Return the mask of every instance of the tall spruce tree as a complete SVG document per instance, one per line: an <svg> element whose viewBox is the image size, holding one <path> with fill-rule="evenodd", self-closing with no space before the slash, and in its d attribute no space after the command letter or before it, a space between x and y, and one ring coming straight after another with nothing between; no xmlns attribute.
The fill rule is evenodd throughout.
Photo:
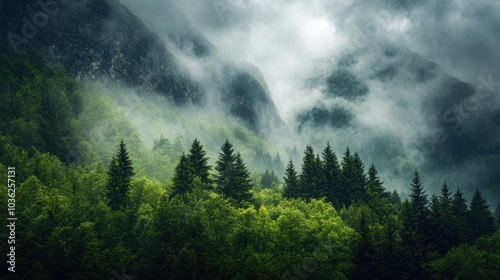
<svg viewBox="0 0 500 280"><path fill-rule="evenodd" d="M120 143L118 152L112 159L110 165L108 169L108 182L106 186L107 194L109 200L109 205L113 211L115 211L122 207L126 197L129 187L130 187L131 177L135 175L133 167L126 148L126 145L123 140Z"/></svg>
<svg viewBox="0 0 500 280"><path fill-rule="evenodd" d="M229 187L230 189L232 175L234 172L234 165L235 157L232 145L227 139L221 148L221 153L219 153L219 157L216 163L215 169L217 173L215 176L215 181L217 185L217 191L221 193L228 192Z"/></svg>
<svg viewBox="0 0 500 280"><path fill-rule="evenodd" d="M477 188L473 195L470 206L469 223L471 230L470 241L473 242L478 238L484 235L489 235L495 232L494 218L489 208L489 206L479 190Z"/></svg>
<svg viewBox="0 0 500 280"><path fill-rule="evenodd" d="M380 261L377 263L380 263L380 279L401 279L401 247L399 235L399 229L398 224L397 217L393 215L389 215L386 219L383 231L383 239L379 256Z"/></svg>
<svg viewBox="0 0 500 280"><path fill-rule="evenodd" d="M235 157L233 178L230 180L234 183L230 193L227 194L227 196L233 198L239 203L243 201L252 201L252 193L249 191L252 189L252 185L249 172L246 166L240 153L237 153Z"/></svg>
<svg viewBox="0 0 500 280"><path fill-rule="evenodd" d="M283 196L286 198L298 198L299 196L299 178L292 160L290 160L286 168L285 173L283 191Z"/></svg>
<svg viewBox="0 0 500 280"><path fill-rule="evenodd" d="M356 252L354 258L354 262L356 269L353 275L353 279L371 279L377 274L376 272L377 268L375 262L375 252L373 242L373 235L369 226L367 218L368 212L368 208L363 206L360 213L359 226L359 232L360 237Z"/></svg>
<svg viewBox="0 0 500 280"><path fill-rule="evenodd" d="M225 196L233 199L239 203L251 200L252 196L250 192L252 186L249 172L246 167L240 154L238 152L235 156L233 152L233 146L227 139L221 149L218 160L216 163L215 169L217 172L216 176L217 190L219 192Z"/></svg>
<svg viewBox="0 0 500 280"><path fill-rule="evenodd" d="M390 193L386 191L387 190L383 187L383 183L380 179L378 175L378 172L373 162L369 169L368 173L367 184L367 190L371 195L371 196L375 195L383 199L389 199L390 197Z"/></svg>
<svg viewBox="0 0 500 280"><path fill-rule="evenodd" d="M453 214L451 200L451 194L445 181L441 190L441 196L439 197L433 195L431 200L430 209L430 227L431 231L430 238L435 250L443 255L453 246L454 233L453 220L454 219Z"/></svg>
<svg viewBox="0 0 500 280"><path fill-rule="evenodd" d="M346 207L355 202L361 203L366 202L366 192L365 188L366 184L366 177L364 171L364 165L361 159L357 153L351 155L349 148L347 148L342 161L342 175L343 203Z"/></svg>
<svg viewBox="0 0 500 280"><path fill-rule="evenodd" d="M341 191L341 169L336 155L331 148L329 143L328 143L322 154L323 164L323 169L325 180L327 199L336 209L340 209L341 205L340 203Z"/></svg>
<svg viewBox="0 0 500 280"><path fill-rule="evenodd" d="M402 240L403 242L403 251L405 259L405 277L414 277L418 279L422 279L426 277L423 267L425 261L425 257L428 251L429 216L427 206L428 200L420 180L419 172L415 169L410 191L411 189L410 200L405 201L402 208L403 220Z"/></svg>
<svg viewBox="0 0 500 280"><path fill-rule="evenodd" d="M347 147L343 155L341 163L342 170L341 177L342 182L340 186L339 204L346 207L350 205L351 186L354 175L353 174L353 162L352 164L353 159L349 147Z"/></svg>
<svg viewBox="0 0 500 280"><path fill-rule="evenodd" d="M318 169L318 163L312 147L308 145L305 150L303 160L301 173L299 177L299 183L300 187L297 194L302 198L309 199L317 197L318 190L321 188L321 183L318 177L318 173L322 173L322 169Z"/></svg>
<svg viewBox="0 0 500 280"><path fill-rule="evenodd" d="M194 175L199 177L203 185L208 189L211 183L209 177L209 172L211 168L208 164L208 157L206 157L206 152L203 147L197 139L195 139L192 144L188 156L190 166L191 165Z"/></svg>
<svg viewBox="0 0 500 280"><path fill-rule="evenodd" d="M463 195L459 187L454 195L452 201L452 211L453 215L452 218L453 228L454 236L453 234L452 247L466 242L469 240L470 233L469 218L469 211L466 200Z"/></svg>
<svg viewBox="0 0 500 280"><path fill-rule="evenodd" d="M175 174L173 180L173 191L172 196L179 194L183 194L192 191L193 186L194 172L189 159L185 154L182 154L180 158L179 163L175 168Z"/></svg>

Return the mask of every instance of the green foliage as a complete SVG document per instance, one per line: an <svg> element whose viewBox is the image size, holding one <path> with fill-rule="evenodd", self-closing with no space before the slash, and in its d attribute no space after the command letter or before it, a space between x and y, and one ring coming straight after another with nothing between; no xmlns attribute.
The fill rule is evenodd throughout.
<svg viewBox="0 0 500 280"><path fill-rule="evenodd" d="M201 183L208 188L211 182L209 176L210 166L208 166L208 157L206 157L206 153L203 147L197 139L195 139L192 144L188 155L189 163L193 171L193 175L200 177Z"/></svg>
<svg viewBox="0 0 500 280"><path fill-rule="evenodd" d="M216 179L217 187L217 191L225 196L225 197L233 199L240 205L243 201L250 201L252 198L250 191L252 187L250 175L242 159L241 154L237 153L236 156L233 152L233 146L226 138L226 141L221 148L218 161L216 163L215 169L217 172Z"/></svg>
<svg viewBox="0 0 500 280"><path fill-rule="evenodd" d="M469 223L471 231L471 235L470 237L472 241L484 235L488 235L492 234L496 231L494 223L494 219L493 215L489 209L489 206L486 201L482 196L480 191L477 188L472 198L470 206Z"/></svg>
<svg viewBox="0 0 500 280"><path fill-rule="evenodd" d="M493 232L493 217L484 198L477 190L469 206L459 189L452 195L445 183L439 196L432 196L429 204L418 173L414 174L409 201L402 203L396 190L389 197L373 163L366 175L359 155L346 150L340 165L329 143L320 156L309 145L306 149L300 176L291 160L283 172L279 153L272 159L257 136L238 126L232 126L219 119L206 121L206 116L195 115L200 121L194 123L177 109L166 106L162 112L144 110L150 103L136 99L124 101L124 92L77 83L60 70L46 65L39 54L29 51L10 54L3 43L0 58L0 171L0 181L7 182L6 167L16 166L16 235L16 271L19 279L109 279L123 268L137 279L345 279L402 279L406 278L467 279L493 279L500 274L500 235ZM153 119L153 115L174 119L183 125L195 125L193 129L216 135L217 147L228 136L245 155L254 150L261 155L255 165L265 161L261 168L252 168L252 178L241 153L235 153L232 145L227 139L215 165L215 174L210 174L209 155L216 150L207 149L196 139L187 150L189 136L166 138L162 135L150 143L140 135L157 135L157 131L149 133L138 132L145 124L139 119L124 119L122 115L133 114L129 102ZM0 183L0 201L7 201L7 186ZM285 174L282 193L275 177ZM1 242L0 251L9 252L8 242ZM118 153L114 145L121 140ZM7 212L3 211L0 217L5 220ZM208 187L214 182L216 191ZM260 176L266 167L270 170Z"/></svg>
<svg viewBox="0 0 500 280"><path fill-rule="evenodd" d="M295 169L295 167L292 161L291 159L286 167L284 181L283 196L286 198L298 198L299 196L299 178Z"/></svg>
<svg viewBox="0 0 500 280"><path fill-rule="evenodd" d="M120 144L118 153L112 157L108 171L108 182L106 186L107 191L106 193L109 199L109 205L114 212L119 209L125 205L123 205L127 195L131 181L131 177L135 174L132 166L132 162L129 157L125 144L122 139Z"/></svg>

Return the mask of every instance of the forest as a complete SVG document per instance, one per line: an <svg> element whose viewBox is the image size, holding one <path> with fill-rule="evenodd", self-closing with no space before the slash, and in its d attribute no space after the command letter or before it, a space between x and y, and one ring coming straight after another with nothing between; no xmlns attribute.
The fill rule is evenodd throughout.
<svg viewBox="0 0 500 280"><path fill-rule="evenodd" d="M142 142L141 137L113 106L108 96L102 93L100 88L71 78L63 70L46 64L41 54L31 50L12 53L4 41L0 41L0 199L2 203L2 220L7 222L8 168L15 167L16 230L15 274L7 270L9 247L6 226L2 231L1 251L3 258L2 279L331 279L494 279L500 275L500 205L493 209L478 189L468 198L455 186L448 186L444 181L438 194L425 192L425 175L415 170L406 186L398 186L408 194L405 198L392 187L385 186L377 171L376 162L365 165L359 154L347 148L339 157L327 142L318 152L311 146L304 147L301 163L290 160L279 167L280 158L259 171L241 149L246 140L257 147L261 141L246 130L223 124L218 137L220 150L205 150L204 139L171 138L158 135L151 148ZM101 128L92 128L98 122Z"/></svg>

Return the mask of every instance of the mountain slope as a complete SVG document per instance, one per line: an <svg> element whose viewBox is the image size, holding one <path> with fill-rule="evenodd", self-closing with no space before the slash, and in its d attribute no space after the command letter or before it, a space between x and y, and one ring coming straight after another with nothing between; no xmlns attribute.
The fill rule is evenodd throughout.
<svg viewBox="0 0 500 280"><path fill-rule="evenodd" d="M71 75L81 80L90 80L137 88L142 91L156 91L162 94L178 105L194 105L203 106L208 98L202 83L194 79L186 67L175 57L167 43L147 29L143 22L116 0L101 0L71 1L66 4L49 1L47 5L35 0L5 2L1 3L0 26L0 34L8 38L14 50L32 47L42 51L49 62L54 65L61 66ZM230 113L255 132L260 133L281 122L275 106L266 89L250 73L233 64L226 64L226 68L230 70L228 78L223 80L225 84L218 88L221 111ZM214 47L197 32L190 27L178 11L171 11L165 15L167 22L181 26L170 32L174 45L180 47L194 43L197 56L208 55ZM237 108L243 104L249 111L242 111ZM262 120L262 116L266 116L270 121Z"/></svg>

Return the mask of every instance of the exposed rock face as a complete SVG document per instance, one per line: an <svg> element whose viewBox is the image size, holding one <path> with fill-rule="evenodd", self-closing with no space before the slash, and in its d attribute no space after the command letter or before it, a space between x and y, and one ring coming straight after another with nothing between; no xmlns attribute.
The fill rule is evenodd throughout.
<svg viewBox="0 0 500 280"><path fill-rule="evenodd" d="M116 0L24 0L22 1L0 1L0 36L7 38L14 50L33 47L43 52L50 63L62 67L75 78L116 83L129 87L141 88L147 91L158 91L178 105L194 104L203 106L204 94L202 87L193 79L187 70L167 48L165 43L159 37L148 30L142 21ZM259 133L263 131L273 123L282 124L274 104L267 91L252 75L232 65L228 65L232 74L227 80L227 84L221 86L221 99L227 106L223 109L239 119L252 130ZM193 32L182 32L183 36L174 33L176 44L194 44L199 56L208 55L214 47L198 33L187 26ZM177 21L183 16L173 13L167 13L166 17L175 15Z"/></svg>

